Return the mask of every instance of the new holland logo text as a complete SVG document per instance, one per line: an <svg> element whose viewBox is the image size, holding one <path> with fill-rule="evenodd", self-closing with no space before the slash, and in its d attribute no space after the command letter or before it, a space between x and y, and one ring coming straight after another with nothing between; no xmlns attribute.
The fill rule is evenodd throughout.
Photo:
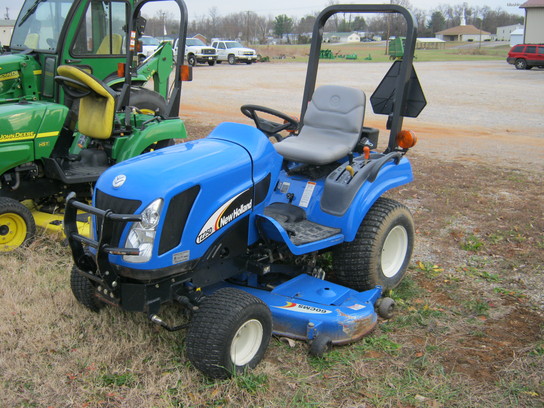
<svg viewBox="0 0 544 408"><path fill-rule="evenodd" d="M284 309L299 313L314 314L327 314L332 313L332 311L325 309L307 305L290 302L287 302L287 304L283 306L273 306L280 309Z"/></svg>
<svg viewBox="0 0 544 408"><path fill-rule="evenodd" d="M252 201L253 193L253 189L248 189L234 197L221 206L207 221L198 234L195 243L200 244L216 232L221 229L252 209L253 199Z"/></svg>
<svg viewBox="0 0 544 408"><path fill-rule="evenodd" d="M252 200L250 200L249 203L245 204L241 204L239 207L234 209L230 214L222 216L218 221L218 224L216 229L219 229L223 227L237 218L244 213L250 210L252 205Z"/></svg>

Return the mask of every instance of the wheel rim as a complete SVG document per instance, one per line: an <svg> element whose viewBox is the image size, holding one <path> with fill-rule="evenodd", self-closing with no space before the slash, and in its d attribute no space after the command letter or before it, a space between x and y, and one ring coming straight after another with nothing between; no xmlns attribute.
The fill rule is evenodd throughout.
<svg viewBox="0 0 544 408"><path fill-rule="evenodd" d="M264 333L262 323L255 319L253 319L245 322L237 331L232 341L230 351L231 361L237 366L242 366L248 364L256 355L261 345Z"/></svg>
<svg viewBox="0 0 544 408"><path fill-rule="evenodd" d="M397 225L391 230L386 238L382 249L381 258L381 265L383 274L388 278L395 276L400 270L405 260L408 247L408 234L405 228L399 225Z"/></svg>
<svg viewBox="0 0 544 408"><path fill-rule="evenodd" d="M5 252L9 251L22 245L27 235L27 227L23 217L14 213L6 213L0 215L0 251Z"/></svg>

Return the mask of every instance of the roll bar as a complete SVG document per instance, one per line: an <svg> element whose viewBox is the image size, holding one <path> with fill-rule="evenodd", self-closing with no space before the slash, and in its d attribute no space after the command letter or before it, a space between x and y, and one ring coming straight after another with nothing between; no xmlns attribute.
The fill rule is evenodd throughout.
<svg viewBox="0 0 544 408"><path fill-rule="evenodd" d="M407 30L403 57L399 74L396 80L394 99L394 109L392 115L388 121L388 127L390 131L388 151L396 149L396 136L402 127L404 108L407 102L410 80L412 73L412 64L417 34L417 21L411 12L402 6L391 4L362 5L356 4L336 4L326 8L319 14L314 25L302 104L300 118L303 120L307 107L315 89L324 25L331 16L338 13L399 13L405 18L407 25Z"/></svg>

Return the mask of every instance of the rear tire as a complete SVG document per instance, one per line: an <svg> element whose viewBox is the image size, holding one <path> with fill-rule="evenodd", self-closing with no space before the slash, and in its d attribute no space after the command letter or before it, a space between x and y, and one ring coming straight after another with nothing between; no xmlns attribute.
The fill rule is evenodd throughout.
<svg viewBox="0 0 544 408"><path fill-rule="evenodd" d="M214 66L216 62L217 61L215 61L211 60L213 61L208 61L208 65L210 66Z"/></svg>
<svg viewBox="0 0 544 408"><path fill-rule="evenodd" d="M527 64L526 60L520 58L515 61L515 65L516 69L523 70L527 69Z"/></svg>
<svg viewBox="0 0 544 408"><path fill-rule="evenodd" d="M0 200L0 252L8 252L27 245L35 238L36 232L36 226L31 211L19 201L9 198L2 197Z"/></svg>
<svg viewBox="0 0 544 408"><path fill-rule="evenodd" d="M345 242L333 249L333 267L334 273L339 283L346 286L359 291L367 290L380 285L384 291L392 289L398 285L404 276L412 254L414 239L414 226L412 216L407 207L393 200L381 197L374 204L368 212L359 228L355 238L352 242Z"/></svg>
<svg viewBox="0 0 544 408"><path fill-rule="evenodd" d="M233 288L224 288L217 291L203 302L200 308L194 315L190 323L186 339L186 346L188 358L194 366L207 376L219 379L243 372L247 369L253 368L262 360L268 345L272 331L272 317L269 308L258 298L241 290Z"/></svg>
<svg viewBox="0 0 544 408"><path fill-rule="evenodd" d="M132 87L131 90L130 101L130 105L137 108L145 113L150 113L157 114L162 116L166 115L167 111L167 105L165 99L159 94L151 90L145 88L137 87Z"/></svg>
<svg viewBox="0 0 544 408"><path fill-rule="evenodd" d="M70 278L70 286L73 294L77 301L88 309L96 313L97 313L106 305L96 297L96 289L89 279L79 273L79 270L76 265L73 265Z"/></svg>

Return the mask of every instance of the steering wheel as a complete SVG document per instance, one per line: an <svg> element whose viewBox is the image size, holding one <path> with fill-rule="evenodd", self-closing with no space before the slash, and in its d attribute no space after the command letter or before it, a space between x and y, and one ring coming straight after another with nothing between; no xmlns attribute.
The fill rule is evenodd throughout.
<svg viewBox="0 0 544 408"><path fill-rule="evenodd" d="M290 131L294 131L298 129L299 123L296 119L286 114L263 106L247 104L242 106L241 107L241 112L246 116L253 120L254 120L256 127L268 136L272 136L284 130ZM280 124L275 122L264 119L258 116L256 112L262 112L283 119L284 123Z"/></svg>
<svg viewBox="0 0 544 408"><path fill-rule="evenodd" d="M66 94L75 99L82 98L88 95L93 92L91 88L85 84L81 82L68 77L60 76L55 76L55 81L60 84L63 88Z"/></svg>

